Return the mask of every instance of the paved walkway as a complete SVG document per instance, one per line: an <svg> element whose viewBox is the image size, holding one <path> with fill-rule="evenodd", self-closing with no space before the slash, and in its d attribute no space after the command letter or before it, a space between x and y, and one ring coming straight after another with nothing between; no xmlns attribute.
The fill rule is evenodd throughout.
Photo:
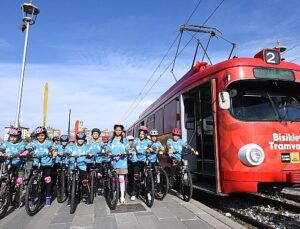
<svg viewBox="0 0 300 229"><path fill-rule="evenodd" d="M83 203L79 204L74 214L69 214L69 207L66 206L66 203L60 204L55 200L50 207L44 208L36 215L32 217L28 216L24 208L13 211L0 221L0 228L7 229L77 229L81 228L92 229L96 228L113 229L150 229L154 228L177 229L197 229L201 228L205 229L216 228L224 229L229 228L243 228L242 226L215 211L196 201L191 200L188 204L177 197L172 195L169 195L162 201L155 200L154 205L151 209L147 208L140 200L132 201L127 200L127 204L142 204L145 208L141 211L121 213L112 213L107 206L103 197L97 197L93 205L87 205Z"/></svg>

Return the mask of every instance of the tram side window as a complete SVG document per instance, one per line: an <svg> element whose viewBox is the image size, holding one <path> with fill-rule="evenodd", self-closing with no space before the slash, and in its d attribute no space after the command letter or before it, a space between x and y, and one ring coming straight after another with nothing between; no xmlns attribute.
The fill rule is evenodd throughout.
<svg viewBox="0 0 300 229"><path fill-rule="evenodd" d="M154 121L155 125L155 129L157 129L159 133L164 133L163 128L163 115L164 113L163 108L159 109L155 114L155 119Z"/></svg>
<svg viewBox="0 0 300 229"><path fill-rule="evenodd" d="M150 115L147 119L147 126L149 130L150 130L155 128L155 114Z"/></svg>
<svg viewBox="0 0 300 229"><path fill-rule="evenodd" d="M139 127L137 124L134 129L134 137L138 137L137 134L138 136L138 131Z"/></svg>
<svg viewBox="0 0 300 229"><path fill-rule="evenodd" d="M175 99L165 106L164 111L164 132L166 133L171 132L172 128L176 127L177 113L177 105L178 101Z"/></svg>

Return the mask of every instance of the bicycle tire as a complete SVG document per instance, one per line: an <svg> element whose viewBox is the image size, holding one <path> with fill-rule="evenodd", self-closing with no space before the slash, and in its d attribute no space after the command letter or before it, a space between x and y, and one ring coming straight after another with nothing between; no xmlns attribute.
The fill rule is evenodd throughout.
<svg viewBox="0 0 300 229"><path fill-rule="evenodd" d="M107 192L106 197L107 204L111 210L112 210L116 209L116 205L117 206L120 189L119 184L117 172L113 171L110 176L108 182L108 188Z"/></svg>
<svg viewBox="0 0 300 229"><path fill-rule="evenodd" d="M28 215L31 216L35 215L38 212L42 202L40 198L44 195L41 195L42 185L40 180L39 180L37 175L32 175L34 176L31 176L28 182L28 183L25 195L25 208ZM32 194L31 192L33 188L38 190L33 190L37 192L38 193L33 194L35 196L37 196L37 200L36 201L32 200ZM32 207L29 206L29 201L33 201L32 203L36 204L32 211ZM37 181L37 184L34 184L35 180ZM33 185L35 185L38 187L33 187Z"/></svg>
<svg viewBox="0 0 300 229"><path fill-rule="evenodd" d="M6 188L5 186L5 190L2 194L4 195L1 195L0 200L4 203L0 209L0 219L1 219L6 216L9 205L10 207L11 201L11 196L10 185L6 184L8 183L3 182L3 184L5 184ZM2 186L2 182L0 181L1 182L0 185ZM0 188L2 189L2 187Z"/></svg>
<svg viewBox="0 0 300 229"><path fill-rule="evenodd" d="M74 174L73 173L72 178L71 194L70 199L71 197L70 202L70 214L73 214L75 212L76 208L76 182L77 184L76 179L76 174Z"/></svg>
<svg viewBox="0 0 300 229"><path fill-rule="evenodd" d="M189 202L192 197L193 192L192 179L190 171L188 169L184 169L183 172L183 174L181 174L180 185L180 191L183 197L184 201ZM186 178L184 177L185 175L186 173Z"/></svg>
<svg viewBox="0 0 300 229"><path fill-rule="evenodd" d="M163 200L167 194L169 189L169 181L167 172L163 169L162 168L158 168L160 175L160 184L157 183L157 177L154 178L156 186L155 189L155 198L159 200ZM161 188L158 187L158 185L161 185ZM157 175L156 173L155 176Z"/></svg>
<svg viewBox="0 0 300 229"><path fill-rule="evenodd" d="M90 175L90 188L89 199L89 203L92 204L93 204L94 200L95 187L94 186L95 177L95 173L93 170Z"/></svg>
<svg viewBox="0 0 300 229"><path fill-rule="evenodd" d="M150 209L153 205L154 201L154 183L153 176L151 171L147 171L147 175L145 176L144 189L144 195L146 204ZM150 194L150 199L148 195L148 194Z"/></svg>

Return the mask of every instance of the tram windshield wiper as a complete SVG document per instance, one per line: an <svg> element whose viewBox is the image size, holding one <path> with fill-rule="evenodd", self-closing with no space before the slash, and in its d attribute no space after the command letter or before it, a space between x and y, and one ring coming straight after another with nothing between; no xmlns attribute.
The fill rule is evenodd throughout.
<svg viewBox="0 0 300 229"><path fill-rule="evenodd" d="M283 121L280 115L278 110L275 105L274 102L270 96L268 92L266 92L267 98L270 100L271 104L273 110L277 116L279 121L282 122Z"/></svg>

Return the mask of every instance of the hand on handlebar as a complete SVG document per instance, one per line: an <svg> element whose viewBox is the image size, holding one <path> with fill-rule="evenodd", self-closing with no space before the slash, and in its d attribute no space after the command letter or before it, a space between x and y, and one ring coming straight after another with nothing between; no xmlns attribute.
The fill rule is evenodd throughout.
<svg viewBox="0 0 300 229"><path fill-rule="evenodd" d="M30 153L28 152L30 151L26 150L22 152L21 151L20 156L26 156Z"/></svg>

